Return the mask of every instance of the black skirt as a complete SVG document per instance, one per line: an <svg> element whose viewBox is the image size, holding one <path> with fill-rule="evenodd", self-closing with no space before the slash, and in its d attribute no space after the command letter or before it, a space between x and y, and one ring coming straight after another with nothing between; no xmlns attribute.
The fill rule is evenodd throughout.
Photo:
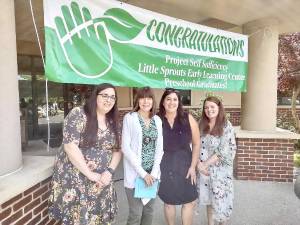
<svg viewBox="0 0 300 225"><path fill-rule="evenodd" d="M186 177L187 173L190 166L191 165L192 155L191 151L175 151L171 152L165 152L162 160L160 165L161 171L161 181L158 193L159 196L164 203L172 205L179 205L189 203L197 199L198 195L196 185L192 185L190 177L187 180Z"/></svg>

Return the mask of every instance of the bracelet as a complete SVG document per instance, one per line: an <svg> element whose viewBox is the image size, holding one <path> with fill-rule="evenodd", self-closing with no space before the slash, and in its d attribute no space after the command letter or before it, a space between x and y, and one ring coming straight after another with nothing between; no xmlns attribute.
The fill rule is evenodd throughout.
<svg viewBox="0 0 300 225"><path fill-rule="evenodd" d="M109 167L106 168L106 170L110 173L112 174L110 175L114 175L115 170L113 168Z"/></svg>

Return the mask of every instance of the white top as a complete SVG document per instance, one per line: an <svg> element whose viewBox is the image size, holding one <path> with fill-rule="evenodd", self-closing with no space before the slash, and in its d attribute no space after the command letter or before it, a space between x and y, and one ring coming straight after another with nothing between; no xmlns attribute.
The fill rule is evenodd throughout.
<svg viewBox="0 0 300 225"><path fill-rule="evenodd" d="M124 155L124 186L128 188L134 188L134 185L136 177L139 176L143 178L145 177L147 173L142 167L142 128L139 121L137 112L130 112L125 115L123 120L122 141L122 151ZM160 164L163 154L163 147L162 126L162 122L160 118L155 114L154 119L158 133L158 137L157 137L153 168L150 174L157 179L161 178L160 177Z"/></svg>

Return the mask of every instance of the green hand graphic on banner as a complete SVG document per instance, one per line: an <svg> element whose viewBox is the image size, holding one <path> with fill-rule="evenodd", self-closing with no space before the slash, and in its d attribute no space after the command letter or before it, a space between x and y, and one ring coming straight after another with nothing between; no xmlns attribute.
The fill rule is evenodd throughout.
<svg viewBox="0 0 300 225"><path fill-rule="evenodd" d="M99 77L106 73L111 68L113 60L112 55L112 50L109 41L105 32L105 24L100 22L95 24L88 9L83 7L81 11L76 2L72 2L70 8L67 6L62 6L62 10L63 18L56 16L55 21L58 35L62 49L70 67L79 75L89 78L94 78Z"/></svg>
<svg viewBox="0 0 300 225"><path fill-rule="evenodd" d="M70 7L63 5L61 8L63 17L55 17L56 30L58 38L66 59L69 65L74 72L79 75L88 78L99 78L111 69L113 62L113 55L108 33L110 33L112 37L121 42L125 42L135 38L145 25L137 21L127 12L121 9L111 9L106 12L104 17L92 19L89 9L83 7L81 10L76 2L72 2Z"/></svg>

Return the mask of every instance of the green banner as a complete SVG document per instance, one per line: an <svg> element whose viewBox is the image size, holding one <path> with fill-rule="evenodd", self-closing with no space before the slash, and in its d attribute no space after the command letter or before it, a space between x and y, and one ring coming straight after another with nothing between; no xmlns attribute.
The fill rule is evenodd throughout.
<svg viewBox="0 0 300 225"><path fill-rule="evenodd" d="M44 0L46 53L46 64L45 73L48 79L55 82L89 84L98 84L104 82L108 82L118 86L136 87L149 86L156 88L172 87L179 89L209 90L220 91L246 91L248 56L248 41L247 36L198 25L166 16L116 1L108 0L79 0L75 1L63 0L58 1Z"/></svg>

